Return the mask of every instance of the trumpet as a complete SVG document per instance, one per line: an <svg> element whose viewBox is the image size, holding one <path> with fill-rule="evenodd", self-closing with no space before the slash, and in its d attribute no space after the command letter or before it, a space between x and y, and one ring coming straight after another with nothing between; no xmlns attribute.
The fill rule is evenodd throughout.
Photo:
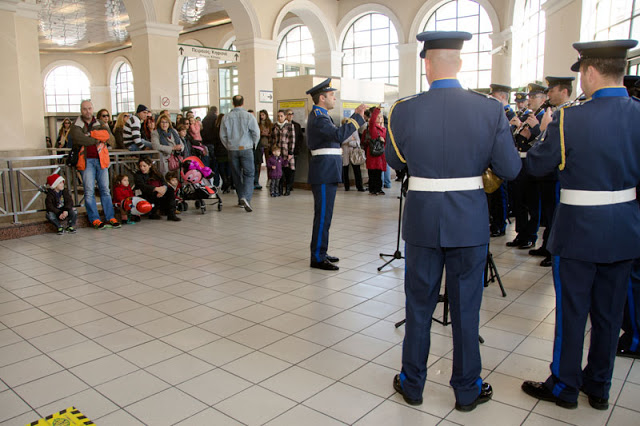
<svg viewBox="0 0 640 426"><path fill-rule="evenodd" d="M543 111L552 106L549 101L548 98L532 115L536 116L542 111ZM519 135L521 131L525 129L530 127L528 123L524 123L524 124L514 131L513 135L514 137Z"/></svg>

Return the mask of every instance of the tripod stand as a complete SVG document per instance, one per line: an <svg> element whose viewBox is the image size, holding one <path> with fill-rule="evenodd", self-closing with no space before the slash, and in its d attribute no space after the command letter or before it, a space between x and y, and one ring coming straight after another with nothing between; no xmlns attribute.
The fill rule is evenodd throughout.
<svg viewBox="0 0 640 426"><path fill-rule="evenodd" d="M493 258L492 254L489 250L487 256L487 261L485 267L485 271L484 276L485 278L484 287L488 287L489 283L497 281L499 285L502 295L502 297L506 297L506 292L503 285L498 271Z"/></svg>
<svg viewBox="0 0 640 426"><path fill-rule="evenodd" d="M400 247L401 231L402 215L403 199L405 195L406 189L408 185L407 177L405 177L401 185L399 200L398 227L397 236L396 251L392 254L388 254L380 253L379 256L384 259L386 257L392 257L381 266L377 268L379 272L385 267L397 259L404 259L399 249Z"/></svg>

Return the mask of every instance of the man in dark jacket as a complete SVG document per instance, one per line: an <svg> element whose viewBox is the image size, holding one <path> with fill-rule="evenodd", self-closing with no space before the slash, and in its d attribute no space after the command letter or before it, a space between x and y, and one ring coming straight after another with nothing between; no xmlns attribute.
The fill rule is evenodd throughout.
<svg viewBox="0 0 640 426"><path fill-rule="evenodd" d="M214 171L214 175L218 175L218 167L215 155L215 143L216 135L218 132L216 128L216 123L218 115L218 108L215 106L210 107L206 116L201 122L202 126L201 130L202 142L208 148L210 161L210 168Z"/></svg>

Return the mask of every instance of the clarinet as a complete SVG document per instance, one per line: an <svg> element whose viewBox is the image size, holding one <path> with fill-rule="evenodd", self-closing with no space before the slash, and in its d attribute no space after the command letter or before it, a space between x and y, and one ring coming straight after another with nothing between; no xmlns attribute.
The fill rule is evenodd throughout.
<svg viewBox="0 0 640 426"><path fill-rule="evenodd" d="M549 107L551 107L549 100L547 100L534 112L534 116L536 116L542 111ZM525 123L513 133L513 136L518 136L523 129L530 128L529 123Z"/></svg>

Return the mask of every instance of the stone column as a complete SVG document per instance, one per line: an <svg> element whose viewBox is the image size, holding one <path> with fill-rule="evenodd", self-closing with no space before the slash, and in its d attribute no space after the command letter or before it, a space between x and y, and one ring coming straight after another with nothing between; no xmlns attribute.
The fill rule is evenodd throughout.
<svg viewBox="0 0 640 426"><path fill-rule="evenodd" d="M343 52L337 51L325 50L327 51L315 52L314 56L315 60L315 70L316 75L325 75L335 77L340 77L342 74L342 62Z"/></svg>
<svg viewBox="0 0 640 426"><path fill-rule="evenodd" d="M549 76L578 76L570 70L571 65L575 62L578 56L577 51L572 47L572 43L580 40L582 3L582 0L548 0L542 6L546 16L544 71L544 77ZM574 97L578 94L574 92Z"/></svg>
<svg viewBox="0 0 640 426"><path fill-rule="evenodd" d="M404 44L398 44L399 58L399 84L398 89L400 98L412 95L418 93L420 90L420 77L421 63L423 59L419 57L419 47L421 43L415 42L411 42Z"/></svg>
<svg viewBox="0 0 640 426"><path fill-rule="evenodd" d="M135 78L135 103L145 105L155 112L165 109L174 111L178 109L180 101L179 97L178 52L178 36L183 26L148 22L130 24L128 30L131 37L132 47L131 64L136 76L143 76ZM169 105L162 105L161 100L168 97Z"/></svg>
<svg viewBox="0 0 640 426"><path fill-rule="evenodd" d="M493 50L492 57L492 62L491 83L501 84L509 86L511 79L511 68L512 34L511 26L501 32L492 34L490 37L492 41L492 46Z"/></svg>
<svg viewBox="0 0 640 426"><path fill-rule="evenodd" d="M45 148L44 92L42 78L40 72L40 60L38 36L38 13L39 7L35 4L18 2L18 0L0 0L0 67L0 81L4 82L2 102L0 102L0 116L5 124L2 128L3 136L0 140L0 151L20 151L41 149Z"/></svg>
<svg viewBox="0 0 640 426"><path fill-rule="evenodd" d="M259 100L259 91L264 90L273 91L273 79L276 75L277 47L277 42L272 40L260 39L244 40L236 41L235 44L240 52L240 60L238 64L239 82L239 94L243 96L245 100L244 105L245 109L252 109L256 111L263 109L272 109L272 103L261 103Z"/></svg>

